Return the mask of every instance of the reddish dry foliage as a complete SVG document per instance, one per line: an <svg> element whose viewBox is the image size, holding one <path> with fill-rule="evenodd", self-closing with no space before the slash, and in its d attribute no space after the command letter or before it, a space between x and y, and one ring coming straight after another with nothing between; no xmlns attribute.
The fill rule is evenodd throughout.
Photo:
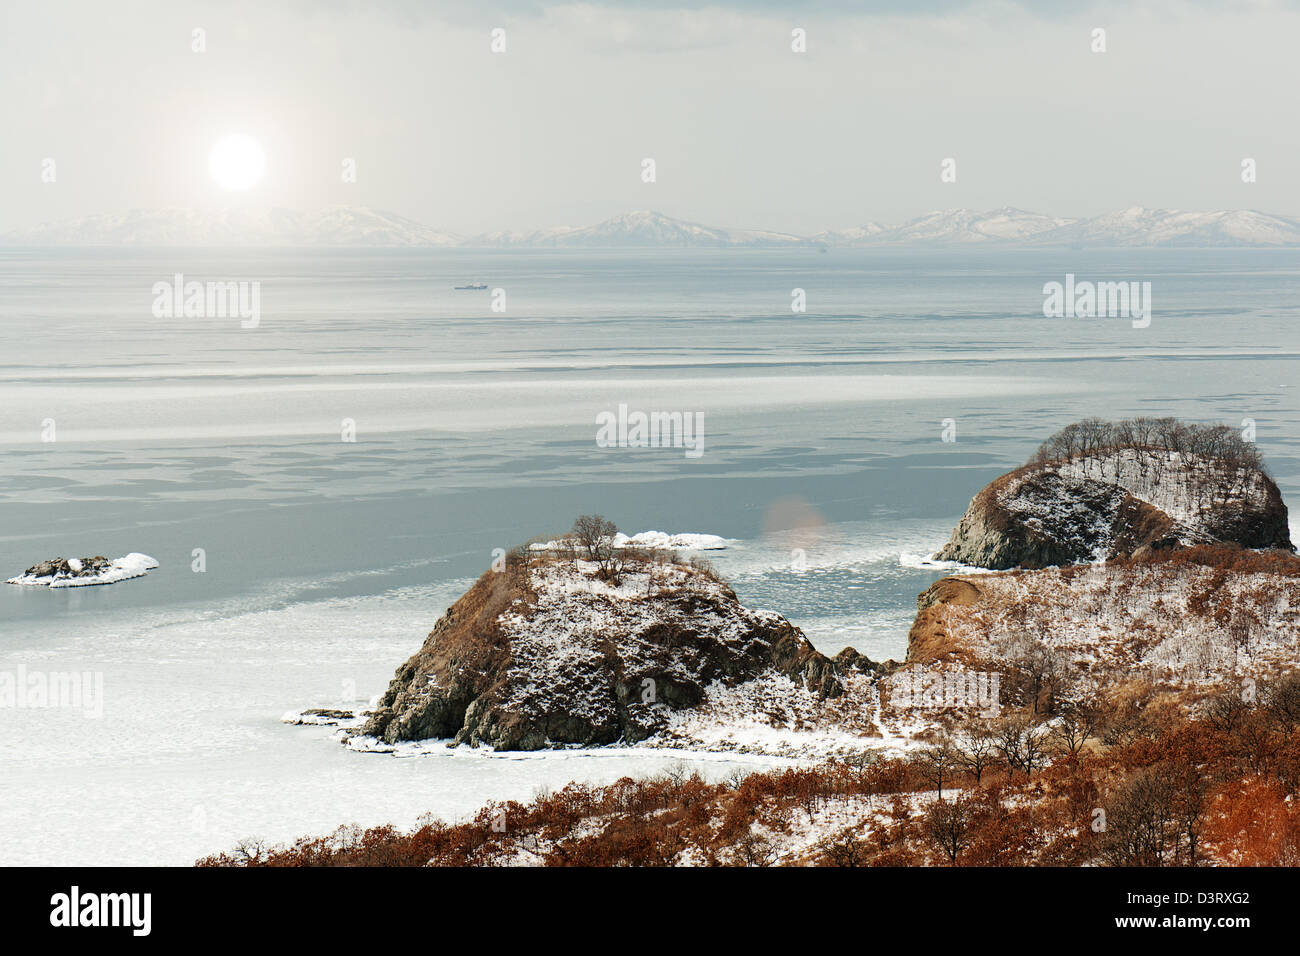
<svg viewBox="0 0 1300 956"><path fill-rule="evenodd" d="M1129 707L1105 732L1076 754L1063 752L1052 764L1029 774L1002 764L984 768L980 781L956 768L945 781L943 802L935 800L924 759L889 759L857 764L831 762L812 768L769 771L711 784L685 772L594 787L575 784L525 803L489 804L470 821L452 826L437 820L408 833L389 826L365 830L344 827L325 837L304 837L288 847L247 846L198 861L201 866L482 866L527 864L557 866L769 865L775 863L842 865L1293 865L1300 861L1300 723L1289 710L1295 702L1280 683L1255 706L1213 708L1203 720ZM850 811L850 824L808 845L793 842L799 828L822 813Z"/></svg>

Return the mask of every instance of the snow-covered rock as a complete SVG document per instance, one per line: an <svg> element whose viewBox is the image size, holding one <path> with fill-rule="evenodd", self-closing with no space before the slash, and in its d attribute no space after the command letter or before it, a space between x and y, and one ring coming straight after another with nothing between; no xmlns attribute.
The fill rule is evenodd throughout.
<svg viewBox="0 0 1300 956"><path fill-rule="evenodd" d="M353 728L360 727L368 717L369 711L365 709L339 708L310 708L303 710L288 711L280 718L283 723L300 726L328 726L344 728Z"/></svg>
<svg viewBox="0 0 1300 956"><path fill-rule="evenodd" d="M624 541L619 541L616 535L615 546L628 546L642 548L675 550L723 550L729 545L727 539L712 534L691 533L671 534L652 530L638 533L629 537Z"/></svg>
<svg viewBox="0 0 1300 956"><path fill-rule="evenodd" d="M152 557L139 553L132 553L113 560L100 556L85 558L57 558L42 562L28 569L24 574L8 579L6 583L18 585L40 586L59 588L110 584L142 576L150 570L158 567L158 562Z"/></svg>
<svg viewBox="0 0 1300 956"><path fill-rule="evenodd" d="M537 553L525 564L516 560L504 572L488 572L445 613L419 651L401 667L362 732L385 743L436 738L510 751L639 741L667 728L673 713L700 706L723 689L775 673L817 700L842 695L846 675L872 672L879 666L848 650L832 661L814 649L801 632L778 614L744 608L729 587L703 568L667 559L636 562L615 579L602 575L596 562Z"/></svg>
<svg viewBox="0 0 1300 956"><path fill-rule="evenodd" d="M983 568L1042 567L1097 561L1156 550L1223 541L1253 548L1292 549L1287 511L1276 484L1259 469L1213 458L1153 449L1122 448L1065 460L1032 464L997 478L975 496L948 543L934 558Z"/></svg>

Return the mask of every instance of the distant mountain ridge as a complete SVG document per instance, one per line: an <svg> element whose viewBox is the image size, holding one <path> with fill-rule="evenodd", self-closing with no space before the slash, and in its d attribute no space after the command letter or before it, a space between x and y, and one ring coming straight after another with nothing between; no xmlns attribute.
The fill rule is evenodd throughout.
<svg viewBox="0 0 1300 956"><path fill-rule="evenodd" d="M353 206L338 206L312 213L283 209L202 211L190 209L132 210L126 213L97 215L0 234L0 245L239 246L469 248L860 248L884 246L1259 247L1300 247L1300 219L1251 210L1187 211L1135 207L1082 219L1058 218L1009 206L982 212L963 208L934 211L894 226L872 221L848 229L827 231L807 237L778 231L714 227L648 210L630 211L588 226L559 226L530 231L505 231L462 237L389 212Z"/></svg>
<svg viewBox="0 0 1300 956"><path fill-rule="evenodd" d="M955 244L1026 240L1069 226L1074 220L1055 218L1011 207L1004 207L986 212L979 212L962 208L932 212L892 227L870 222L855 230L823 233L813 239L824 244L855 246L916 243L937 244Z"/></svg>
<svg viewBox="0 0 1300 956"><path fill-rule="evenodd" d="M716 247L739 246L786 246L808 243L806 238L790 234L770 231L725 229L673 218L651 210L637 210L585 227L556 227L525 233L491 233L466 240L467 245L565 247L632 246L697 246Z"/></svg>
<svg viewBox="0 0 1300 956"><path fill-rule="evenodd" d="M1201 212L1134 207L1085 219L1056 218L1007 206L987 212L957 209L932 212L891 228L872 222L850 231L822 233L811 240L827 246L1016 244L1050 246L1300 246L1300 219L1247 210L1228 210Z"/></svg>
<svg viewBox="0 0 1300 956"><path fill-rule="evenodd" d="M295 247L326 246L437 247L460 245L461 237L434 229L396 214L361 207L337 206L311 213L279 208L253 210L137 209L117 214L100 214L78 219L46 224L0 235L0 242L38 245L203 246L278 246Z"/></svg>

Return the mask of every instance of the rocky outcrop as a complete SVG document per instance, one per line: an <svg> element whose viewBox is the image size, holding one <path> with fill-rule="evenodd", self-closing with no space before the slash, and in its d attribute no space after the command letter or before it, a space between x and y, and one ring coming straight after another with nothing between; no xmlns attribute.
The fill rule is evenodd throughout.
<svg viewBox="0 0 1300 956"><path fill-rule="evenodd" d="M744 608L730 589L705 569L662 558L637 561L613 583L600 575L596 563L550 555L535 555L499 573L488 572L444 614L419 650L399 670L360 733L390 743L434 738L504 750L532 750L565 745L593 745L644 740L664 727L673 712L700 705L710 685L734 686L769 674L783 674L826 700L841 695L845 674L871 672L880 666L849 649L832 660L816 651L799 629L777 614Z"/></svg>
<svg viewBox="0 0 1300 956"><path fill-rule="evenodd" d="M1122 448L1080 457L1032 464L997 478L977 494L937 559L992 569L1040 568L1143 555L1150 552L1213 543L1230 543L1252 548L1276 548L1295 551L1289 536L1287 510L1276 484L1259 469L1217 459L1152 449Z"/></svg>
<svg viewBox="0 0 1300 956"><path fill-rule="evenodd" d="M918 596L918 613L909 632L907 662L915 664L927 664L944 661L967 662L969 658L961 644L952 640L947 624L949 608L956 606L970 606L978 604L984 595L975 581L956 577L947 577L936 582Z"/></svg>
<svg viewBox="0 0 1300 956"><path fill-rule="evenodd" d="M40 578L71 577L86 577L101 574L109 569L111 562L104 555L84 558L70 559L59 557L40 562L24 571L24 575Z"/></svg>

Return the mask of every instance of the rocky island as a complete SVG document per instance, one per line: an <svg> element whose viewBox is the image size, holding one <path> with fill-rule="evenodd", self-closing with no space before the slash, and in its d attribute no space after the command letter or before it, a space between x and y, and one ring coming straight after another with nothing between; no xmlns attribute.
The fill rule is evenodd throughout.
<svg viewBox="0 0 1300 956"><path fill-rule="evenodd" d="M158 567L158 561L147 555L136 552L111 560L103 556L76 558L59 557L41 562L29 568L21 575L8 579L6 583L17 585L42 586L56 589L111 584L146 575L148 571Z"/></svg>
<svg viewBox="0 0 1300 956"><path fill-rule="evenodd" d="M361 733L388 743L435 738L505 750L642 741L666 729L674 712L702 706L711 688L730 688L768 676L784 677L818 699L839 698L849 675L875 673L883 668L848 648L833 660L816 651L800 630L777 613L745 609L732 591L702 560L682 561L675 554L620 546L612 533L571 549L516 550L502 572L489 571L444 614L418 652L400 668Z"/></svg>

